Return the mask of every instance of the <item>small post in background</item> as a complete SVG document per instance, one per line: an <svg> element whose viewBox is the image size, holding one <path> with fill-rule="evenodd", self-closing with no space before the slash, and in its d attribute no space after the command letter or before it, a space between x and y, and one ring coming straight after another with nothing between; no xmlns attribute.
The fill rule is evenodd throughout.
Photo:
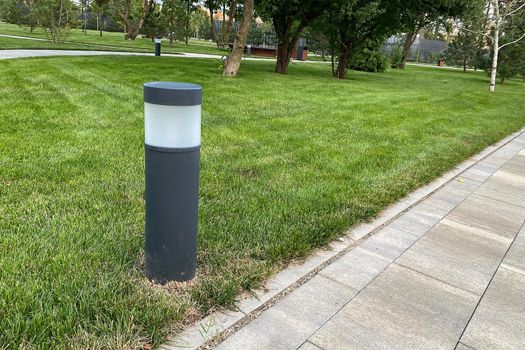
<svg viewBox="0 0 525 350"><path fill-rule="evenodd" d="M159 37L157 37L154 39L155 43L155 56L161 56L161 38Z"/></svg>

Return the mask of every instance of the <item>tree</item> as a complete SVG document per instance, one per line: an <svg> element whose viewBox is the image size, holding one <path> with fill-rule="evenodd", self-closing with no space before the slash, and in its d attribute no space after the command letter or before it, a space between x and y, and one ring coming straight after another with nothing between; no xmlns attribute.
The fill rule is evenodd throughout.
<svg viewBox="0 0 525 350"><path fill-rule="evenodd" d="M258 2L257 12L265 19L272 21L274 26L277 38L277 60L275 70L276 73L285 74L293 53L297 45L299 39L306 27L322 15L323 11L331 6L332 1L328 0L262 0Z"/></svg>
<svg viewBox="0 0 525 350"><path fill-rule="evenodd" d="M498 66L497 79L498 77L502 85L506 79L510 79L516 77L522 71L523 63L523 56L525 53L523 42L519 45L515 45L511 46L507 49L500 52L498 60Z"/></svg>
<svg viewBox="0 0 525 350"><path fill-rule="evenodd" d="M223 74L226 76L236 76L240 67L240 65L250 25L253 17L254 9L254 0L245 0L244 3L243 14L243 18L240 26L235 36L233 48L230 54L227 58Z"/></svg>
<svg viewBox="0 0 525 350"><path fill-rule="evenodd" d="M478 68L481 64L480 60L483 56L485 43L484 36L475 31L486 26L486 22L484 12L484 1L473 1L472 6L462 17L456 26L457 33L454 38L450 43L445 53L445 58L449 64L462 67L465 73L468 67Z"/></svg>
<svg viewBox="0 0 525 350"><path fill-rule="evenodd" d="M83 28L82 29L85 35L86 33L87 35L87 12L90 5L90 0L79 0L80 5L81 9L81 16L83 24Z"/></svg>
<svg viewBox="0 0 525 350"><path fill-rule="evenodd" d="M74 5L71 0L38 0L34 6L35 15L38 19L38 23L44 30L49 40L56 43L65 41L70 31L76 24L76 15Z"/></svg>
<svg viewBox="0 0 525 350"><path fill-rule="evenodd" d="M222 1L222 23L221 28L220 35L217 36L217 47L224 50L228 44L229 39L233 29L233 25L235 18L237 14L237 0L231 0L227 1Z"/></svg>
<svg viewBox="0 0 525 350"><path fill-rule="evenodd" d="M471 35L467 34L468 35L459 35L449 44L447 49L445 52L445 58L447 63L454 66L458 66L463 68L463 72L466 72L468 67L475 66L476 62L478 49L476 46L477 43L476 38Z"/></svg>
<svg viewBox="0 0 525 350"><path fill-rule="evenodd" d="M513 20L516 20L525 16L525 1L515 0L491 0L489 4L491 8L489 15L491 34L485 34L488 39L492 42L492 64L490 78L490 84L489 91L494 93L498 66L498 61L499 51L505 47L519 42L525 37L525 33L522 29L518 31L507 31L503 30L507 25L507 28L512 27ZM504 43L500 46L500 40L503 39Z"/></svg>
<svg viewBox="0 0 525 350"><path fill-rule="evenodd" d="M361 0L348 1L346 0L341 0L337 2L338 5L332 13L329 13L327 20L334 24L331 26L336 30L336 35L339 45L339 53L337 69L335 71L335 76L340 79L344 79L348 65L356 52L362 52L364 48L376 47L383 43L387 36L395 33L400 27L400 5L397 1L387 0L377 0L373 1Z"/></svg>
<svg viewBox="0 0 525 350"><path fill-rule="evenodd" d="M467 9L472 0L435 0L431 1L419 0L411 0L402 2L402 21L405 31L405 36L403 46L401 62L398 68L404 69L411 48L421 29L428 26L432 23L444 18L448 18L461 16Z"/></svg>
<svg viewBox="0 0 525 350"><path fill-rule="evenodd" d="M171 47L175 40L185 40L189 34L187 28L187 0L168 0L163 3L161 11L166 28L168 39L169 37L169 44Z"/></svg>
<svg viewBox="0 0 525 350"><path fill-rule="evenodd" d="M97 15L97 29L99 32L100 37L102 37L103 28L104 26L102 16L107 10L109 2L109 0L93 0L92 5L93 9L96 11Z"/></svg>
<svg viewBox="0 0 525 350"><path fill-rule="evenodd" d="M204 2L204 6L208 9L209 13L210 25L211 25L210 29L211 39L216 42L217 42L217 35L215 25L215 21L214 16L215 12L218 8L219 7L218 0L205 0Z"/></svg>
<svg viewBox="0 0 525 350"><path fill-rule="evenodd" d="M507 4L511 6L511 9L505 8L503 3L500 3L500 8L508 14L505 17L496 7L494 13L500 12L501 19L505 21L500 23L500 30L494 29L493 34L490 38L493 42L492 54L494 59L494 48L498 49L496 66L493 61L492 67L488 70L491 75L491 92L495 86L495 79L499 77L501 84L507 79L514 78L517 74L523 74L525 62L525 41L521 40L525 37L525 3L520 5L519 3ZM496 32L500 33L496 38Z"/></svg>
<svg viewBox="0 0 525 350"><path fill-rule="evenodd" d="M29 27L31 34L37 25L37 20L34 13L34 8L35 0L0 0L0 18L9 23L16 24L20 26L25 26Z"/></svg>
<svg viewBox="0 0 525 350"><path fill-rule="evenodd" d="M160 37L166 34L166 26L160 11L156 2L153 2L150 11L146 14L142 28L141 33L147 37L152 39L152 40L156 37Z"/></svg>
<svg viewBox="0 0 525 350"><path fill-rule="evenodd" d="M124 26L125 32L125 40L134 40L138 35L144 23L144 17L151 11L153 0L113 0L113 3L116 14Z"/></svg>
<svg viewBox="0 0 525 350"><path fill-rule="evenodd" d="M192 12L190 20L192 29L192 33L196 35L199 39L210 40L211 36L208 13L203 9L198 7Z"/></svg>

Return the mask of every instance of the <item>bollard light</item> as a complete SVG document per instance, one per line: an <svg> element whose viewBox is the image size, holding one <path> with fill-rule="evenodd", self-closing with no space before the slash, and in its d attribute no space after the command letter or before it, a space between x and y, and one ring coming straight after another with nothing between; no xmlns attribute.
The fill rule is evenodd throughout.
<svg viewBox="0 0 525 350"><path fill-rule="evenodd" d="M161 54L161 38L157 37L154 39L155 43L155 56L160 56Z"/></svg>
<svg viewBox="0 0 525 350"><path fill-rule="evenodd" d="M150 82L144 84L145 144L145 180L146 184L145 201L146 208L145 241L145 263L146 273L149 278L160 283L172 281L187 281L195 277L198 212L198 202L201 118L202 88L198 85L184 83L162 82Z"/></svg>

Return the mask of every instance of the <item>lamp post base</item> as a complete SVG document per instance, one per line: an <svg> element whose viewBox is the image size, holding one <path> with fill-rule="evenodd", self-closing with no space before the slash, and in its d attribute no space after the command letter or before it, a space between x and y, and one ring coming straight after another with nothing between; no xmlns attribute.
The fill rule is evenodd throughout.
<svg viewBox="0 0 525 350"><path fill-rule="evenodd" d="M187 281L194 278L196 270L196 257L198 222L198 198L199 176L200 148L162 148L145 145L146 210L145 267L148 278L160 283L165 283L171 281Z"/></svg>

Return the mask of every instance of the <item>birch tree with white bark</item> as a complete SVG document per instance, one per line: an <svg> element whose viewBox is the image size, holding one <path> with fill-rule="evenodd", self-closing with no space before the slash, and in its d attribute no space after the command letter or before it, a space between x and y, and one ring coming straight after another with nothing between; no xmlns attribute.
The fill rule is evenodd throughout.
<svg viewBox="0 0 525 350"><path fill-rule="evenodd" d="M488 6L490 7L488 11L491 31L490 33L484 33L492 44L492 51L493 55L492 60L492 64L490 76L490 93L495 91L499 51L505 47L517 43L525 38L525 33L518 33L514 38L507 38L504 30L503 29L513 16L523 16L525 12L525 1L521 0L490 0ZM502 45L500 45L500 41L504 36L506 42Z"/></svg>

